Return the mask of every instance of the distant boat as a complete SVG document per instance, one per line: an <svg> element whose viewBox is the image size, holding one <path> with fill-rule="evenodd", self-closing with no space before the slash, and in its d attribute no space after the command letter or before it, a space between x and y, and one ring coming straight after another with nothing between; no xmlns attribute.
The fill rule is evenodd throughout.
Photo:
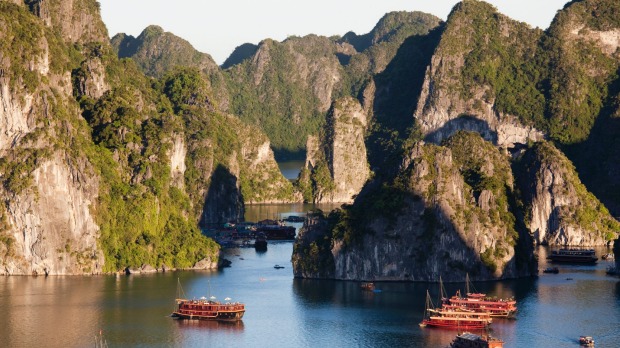
<svg viewBox="0 0 620 348"><path fill-rule="evenodd" d="M551 273L555 274L559 273L559 271L558 267L549 267L545 269L544 268L543 273Z"/></svg>
<svg viewBox="0 0 620 348"><path fill-rule="evenodd" d="M281 269L286 267L282 266L281 266L277 264L273 267L276 269Z"/></svg>
<svg viewBox="0 0 620 348"><path fill-rule="evenodd" d="M419 325L421 327L432 327L452 329L483 329L490 325L492 321L489 312L476 312L462 308L453 309L447 308L434 308L433 304L430 298L430 295L427 289L427 293L424 318Z"/></svg>
<svg viewBox="0 0 620 348"><path fill-rule="evenodd" d="M367 283L363 283L360 285L362 290L373 291L375 290L375 286L374 283L370 282L365 282Z"/></svg>
<svg viewBox="0 0 620 348"><path fill-rule="evenodd" d="M295 240L295 227L291 226L284 225L282 221L276 220L265 220L258 222L255 226L257 232L263 232L268 240Z"/></svg>
<svg viewBox="0 0 620 348"><path fill-rule="evenodd" d="M296 223L304 222L306 217L300 216L291 215L283 219L284 221Z"/></svg>
<svg viewBox="0 0 620 348"><path fill-rule="evenodd" d="M609 253L602 255L601 259L606 260L613 260L614 258L614 254L612 253Z"/></svg>
<svg viewBox="0 0 620 348"><path fill-rule="evenodd" d="M463 308L477 312L488 312L491 317L509 318L513 318L517 311L516 302L514 299L506 299L490 297L483 293L470 292L470 287L474 287L469 278L468 273L466 276L466 296L462 296L459 289L456 294L450 298L444 298L443 301L444 307L449 308Z"/></svg>
<svg viewBox="0 0 620 348"><path fill-rule="evenodd" d="M215 297L211 296L209 299L202 297L199 299L192 299L178 298L175 300L176 304L176 308L170 316L178 319L201 320L234 321L241 320L245 312L245 305L237 302L230 302L231 298L226 298L224 303L217 302ZM179 296L182 292L179 282Z"/></svg>
<svg viewBox="0 0 620 348"><path fill-rule="evenodd" d="M580 336L579 341L580 345L583 346L590 347L594 347L594 339L590 336Z"/></svg>
<svg viewBox="0 0 620 348"><path fill-rule="evenodd" d="M482 336L467 332L457 335L449 347L454 348L502 348L504 343L501 339L496 338L489 336L491 335Z"/></svg>
<svg viewBox="0 0 620 348"><path fill-rule="evenodd" d="M592 264L596 263L598 259L595 255L595 251L592 249L573 249L563 248L559 250L555 250L546 258L554 262L575 263L579 263Z"/></svg>

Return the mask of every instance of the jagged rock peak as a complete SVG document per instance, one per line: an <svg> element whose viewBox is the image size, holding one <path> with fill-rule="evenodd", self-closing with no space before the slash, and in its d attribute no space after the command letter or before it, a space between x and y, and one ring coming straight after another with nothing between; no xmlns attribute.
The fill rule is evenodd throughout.
<svg viewBox="0 0 620 348"><path fill-rule="evenodd" d="M177 66L195 67L208 74L213 73L219 73L219 68L215 62L209 54L199 52L186 40L166 31L161 27L156 25L152 25L145 28L137 38L121 33L114 36L111 41L113 46L117 49L119 58L132 57L147 75L155 77L160 77L172 69Z"/></svg>
<svg viewBox="0 0 620 348"><path fill-rule="evenodd" d="M529 140L540 140L544 138L543 133L534 126L534 119L540 118L544 109L544 98L536 86L537 82L525 71L514 71L514 66L522 67L536 55L538 38L544 33L500 14L494 7L481 1L467 0L456 5L448 19L439 44L428 68L414 117L418 120L427 140L437 143L461 129L475 131L498 145L511 147L516 143L525 143Z"/></svg>
<svg viewBox="0 0 620 348"><path fill-rule="evenodd" d="M397 11L388 13L383 16L369 33L361 35L351 32L346 33L339 41L346 42L354 46L357 51L361 52L373 45L390 40L401 31L411 32L418 35L426 34L430 29L435 27L441 23L441 19L433 15L417 11L410 12L406 11Z"/></svg>
<svg viewBox="0 0 620 348"><path fill-rule="evenodd" d="M103 43L108 41L108 36L106 27L102 20L100 13L100 5L97 0L25 0L32 13L41 18L47 26L51 27L59 31L65 41L71 43L79 43L83 44L93 42L98 42Z"/></svg>

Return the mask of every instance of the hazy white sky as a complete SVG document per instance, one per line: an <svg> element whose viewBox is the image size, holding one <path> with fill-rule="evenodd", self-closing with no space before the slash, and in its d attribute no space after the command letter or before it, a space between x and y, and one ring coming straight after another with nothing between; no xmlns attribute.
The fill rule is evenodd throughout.
<svg viewBox="0 0 620 348"><path fill-rule="evenodd" d="M280 41L291 35L302 36L313 33L324 36L343 35L350 30L362 35L370 31L384 14L391 11L421 11L433 14L445 20L451 9L458 1L452 0L274 0L100 0L101 14L111 36L121 32L137 36L149 25L155 24L170 32L187 40L198 50L210 54L219 65L231 54L235 47L247 42L257 44L263 39L270 38ZM514 19L528 23L534 27L547 28L558 10L562 8L569 0L488 0L501 12Z"/></svg>

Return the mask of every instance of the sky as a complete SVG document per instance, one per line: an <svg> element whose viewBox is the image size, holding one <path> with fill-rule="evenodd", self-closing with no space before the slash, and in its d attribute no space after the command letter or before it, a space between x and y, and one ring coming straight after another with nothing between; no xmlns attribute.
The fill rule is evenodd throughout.
<svg viewBox="0 0 620 348"><path fill-rule="evenodd" d="M253 0L100 0L102 18L111 37L120 32L137 37L148 25L158 25L164 29L188 41L199 51L210 54L218 64L222 64L235 48L245 43L257 44L267 38L282 41L291 35L300 36L314 34L327 36L342 35L350 31L360 34L369 33L384 14L393 11L420 11L433 14L445 20L453 7L458 1L452 0ZM533 27L547 28L555 15L569 0L487 0L502 13L514 19L528 23Z"/></svg>

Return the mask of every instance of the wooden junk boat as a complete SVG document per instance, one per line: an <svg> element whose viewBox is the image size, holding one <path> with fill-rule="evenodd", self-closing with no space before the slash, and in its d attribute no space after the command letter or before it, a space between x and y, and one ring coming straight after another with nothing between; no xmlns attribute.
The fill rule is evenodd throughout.
<svg viewBox="0 0 620 348"><path fill-rule="evenodd" d="M468 274L466 277L466 296L461 296L460 289L455 295L450 298L444 298L443 303L446 308L462 308L478 312L488 312L491 317L509 318L513 318L517 311L516 302L514 299L500 299L489 297L483 293L474 293L470 292L470 282Z"/></svg>
<svg viewBox="0 0 620 348"><path fill-rule="evenodd" d="M489 326L492 321L490 314L487 312L477 312L463 308L434 308L428 290L427 294L424 319L419 325L422 327L433 327L453 329L483 329Z"/></svg>
<svg viewBox="0 0 620 348"><path fill-rule="evenodd" d="M203 297L197 300L177 299L176 300L177 307L171 316L180 319L203 320L236 321L241 320L245 312L245 305L240 303L234 303L230 302L222 303L215 301L213 297L210 300Z"/></svg>
<svg viewBox="0 0 620 348"><path fill-rule="evenodd" d="M200 320L234 321L238 321L241 320L245 312L245 305L237 302L230 302L231 298L226 298L224 303L217 302L215 297L211 296L209 299L202 297L199 299L189 299L179 298L175 299L176 305L171 317L179 319ZM179 295L182 291L179 282Z"/></svg>
<svg viewBox="0 0 620 348"><path fill-rule="evenodd" d="M502 348L504 342L500 339L489 336L491 335L482 336L467 332L457 335L449 347L454 348Z"/></svg>

